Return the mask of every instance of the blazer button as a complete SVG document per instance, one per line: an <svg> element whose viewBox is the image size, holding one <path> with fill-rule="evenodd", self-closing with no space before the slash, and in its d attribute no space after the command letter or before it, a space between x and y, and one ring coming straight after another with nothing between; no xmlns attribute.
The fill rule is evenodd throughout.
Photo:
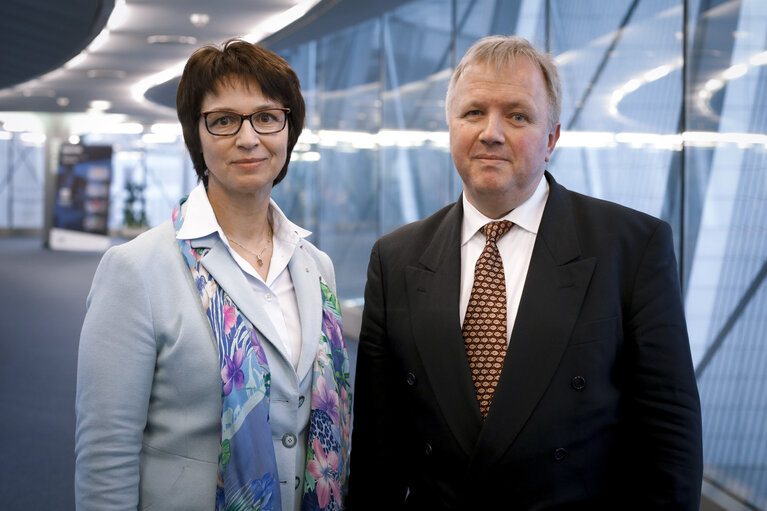
<svg viewBox="0 0 767 511"><path fill-rule="evenodd" d="M553 457L555 461L561 461L566 457L567 453L566 449L562 448L556 448L553 453Z"/></svg>
<svg viewBox="0 0 767 511"><path fill-rule="evenodd" d="M300 396L298 401L298 405L300 408L303 404L305 400L305 398L304 396Z"/></svg>
<svg viewBox="0 0 767 511"><path fill-rule="evenodd" d="M429 456L432 454L432 447L428 441L425 445L425 453L428 457Z"/></svg>
<svg viewBox="0 0 767 511"><path fill-rule="evenodd" d="M406 381L408 385L412 386L414 385L416 380L416 376L411 372L408 372L406 377Z"/></svg>
<svg viewBox="0 0 767 511"><path fill-rule="evenodd" d="M295 446L297 441L297 439L295 435L291 433L286 433L282 438L282 444L287 448L291 448Z"/></svg>
<svg viewBox="0 0 767 511"><path fill-rule="evenodd" d="M586 381L584 377L580 376L574 376L576 377L572 378L571 383L572 388L576 390L580 390L584 389L586 385Z"/></svg>

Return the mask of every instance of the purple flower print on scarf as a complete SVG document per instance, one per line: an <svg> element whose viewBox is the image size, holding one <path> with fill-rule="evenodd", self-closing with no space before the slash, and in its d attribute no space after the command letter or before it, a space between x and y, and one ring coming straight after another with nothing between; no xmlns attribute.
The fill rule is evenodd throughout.
<svg viewBox="0 0 767 511"><path fill-rule="evenodd" d="M323 311L323 324L324 330L330 338L328 339L331 343L334 349L341 349L343 336L341 323L333 312L325 309Z"/></svg>
<svg viewBox="0 0 767 511"><path fill-rule="evenodd" d="M339 398L337 392L332 392L328 385L327 379L323 376L320 376L316 383L316 392L313 393L312 402L312 408L316 410L320 410L325 412L332 419L333 423L337 424L339 420Z"/></svg>
<svg viewBox="0 0 767 511"><path fill-rule="evenodd" d="M222 379L224 384L223 391L225 395L229 395L231 392L233 384L237 390L241 390L244 386L244 374L241 368L244 359L245 351L243 348L238 348L235 353L234 360L225 355L225 365L221 371Z"/></svg>

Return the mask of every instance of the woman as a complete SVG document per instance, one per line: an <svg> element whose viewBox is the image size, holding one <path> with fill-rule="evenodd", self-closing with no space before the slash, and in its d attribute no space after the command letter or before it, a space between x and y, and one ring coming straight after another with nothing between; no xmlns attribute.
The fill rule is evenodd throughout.
<svg viewBox="0 0 767 511"><path fill-rule="evenodd" d="M232 39L221 47L203 46L188 60L177 91L177 112L200 184L173 211L171 220L106 253L94 277L80 342L77 385L76 494L78 509L283 509L342 509L349 437L349 366L343 339L332 264L329 257L304 239L309 233L289 221L270 197L272 188L286 176L292 150L303 128L305 109L296 74L282 58L256 45Z"/></svg>

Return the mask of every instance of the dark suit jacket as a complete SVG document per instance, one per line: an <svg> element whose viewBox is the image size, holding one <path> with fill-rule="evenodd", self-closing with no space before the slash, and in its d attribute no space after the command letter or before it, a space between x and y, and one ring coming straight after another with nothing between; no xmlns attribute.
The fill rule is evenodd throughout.
<svg viewBox="0 0 767 511"><path fill-rule="evenodd" d="M459 325L460 234L463 211L460 200L423 220L401 228L381 238L373 247L369 267L357 366L349 505L351 510L395 509L699 509L702 465L700 405L689 348L670 227L664 222L633 210L566 190L547 173L550 189L500 380L486 422L480 415Z"/></svg>

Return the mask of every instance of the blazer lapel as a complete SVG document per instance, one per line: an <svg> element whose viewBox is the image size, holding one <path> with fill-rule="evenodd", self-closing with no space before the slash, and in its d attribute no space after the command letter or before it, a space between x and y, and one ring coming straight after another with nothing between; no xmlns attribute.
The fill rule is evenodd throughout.
<svg viewBox="0 0 767 511"><path fill-rule="evenodd" d="M415 343L440 407L456 438L468 455L472 454L482 422L464 346L459 319L459 302L461 263L460 250L460 238L462 215L462 206L460 201L449 211L420 259L420 265L406 268L406 282L408 298L410 302L411 322Z"/></svg>
<svg viewBox="0 0 767 511"><path fill-rule="evenodd" d="M249 320L261 335L261 339L269 342L285 359L289 360L282 343L277 341L280 338L266 311L256 298L250 284L222 241L215 235L192 241L194 247L210 247L209 251L201 260L202 265L237 305L239 309Z"/></svg>
<svg viewBox="0 0 767 511"><path fill-rule="evenodd" d="M595 258L580 259L580 249L566 192L547 172L550 184L549 195L535 244L505 362L489 413L475 450L471 466L490 466L506 452L522 429L546 390L566 348L595 266Z"/></svg>
<svg viewBox="0 0 767 511"><path fill-rule="evenodd" d="M303 247L304 240L300 240L288 265L296 295L301 323L302 339L302 347L297 372L299 381L312 369L319 343L322 323L322 296L320 286L320 272L314 260Z"/></svg>

